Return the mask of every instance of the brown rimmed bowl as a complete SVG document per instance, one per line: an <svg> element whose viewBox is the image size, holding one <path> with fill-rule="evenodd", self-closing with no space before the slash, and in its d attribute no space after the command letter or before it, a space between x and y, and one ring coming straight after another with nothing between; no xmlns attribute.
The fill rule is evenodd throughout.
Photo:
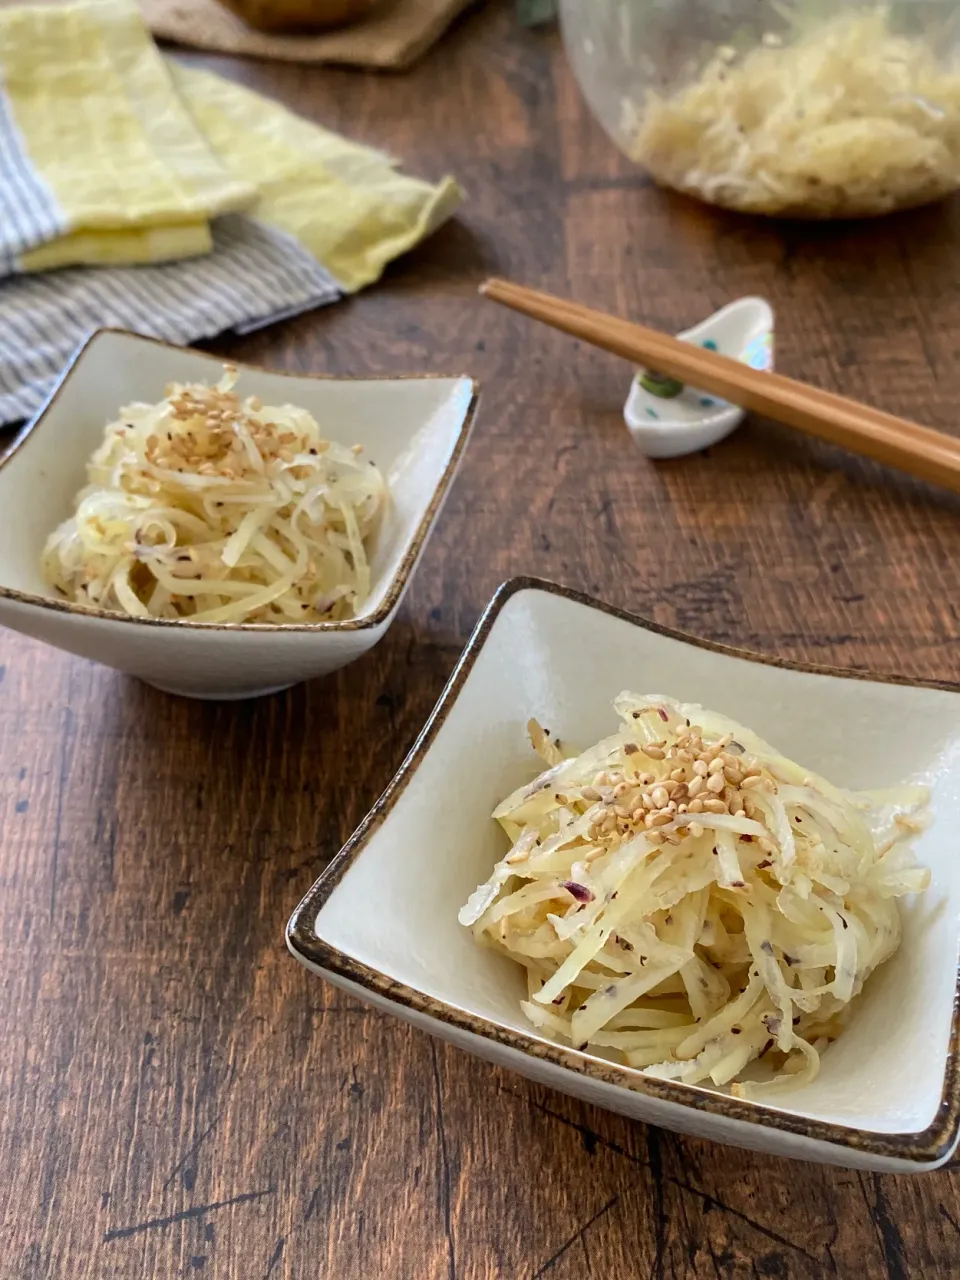
<svg viewBox="0 0 960 1280"><path fill-rule="evenodd" d="M308 624L221 624L134 618L69 602L43 581L39 562L47 535L72 512L74 495L86 482L85 463L122 406L133 401L158 402L169 382L216 381L223 371L220 358L122 331L100 330L82 347L46 403L0 462L0 624L141 678L166 691L199 698L234 699L268 693L335 670L360 657L380 639L393 620L462 457L478 403L478 387L469 377L419 376L354 379L278 373L240 364L239 393L258 395L265 404L295 404L311 411L328 437L347 444L361 443L388 480L391 500L371 549L372 590L361 612L352 620Z"/></svg>
<svg viewBox="0 0 960 1280"><path fill-rule="evenodd" d="M802 666L729 649L672 632L554 584L521 578L501 586L479 623L433 713L385 794L296 909L287 928L289 949L310 970L375 1005L480 1056L592 1103L654 1124L770 1153L860 1168L904 1172L936 1168L952 1156L960 1131L957 1061L960 928L960 691L953 687ZM918 859L933 870L932 886L922 898L902 906L904 941L895 956L870 977L844 1035L825 1051L818 1080L773 1104L735 1099L722 1091L666 1081L542 1039L520 1013L526 978L508 959L479 947L457 920L458 909L503 853L503 834L489 816L500 799L537 772L524 727L531 715L567 741L588 745L612 731L611 699L623 688L666 694L728 714L840 785L858 789L922 782L932 786L932 823L917 842Z"/></svg>

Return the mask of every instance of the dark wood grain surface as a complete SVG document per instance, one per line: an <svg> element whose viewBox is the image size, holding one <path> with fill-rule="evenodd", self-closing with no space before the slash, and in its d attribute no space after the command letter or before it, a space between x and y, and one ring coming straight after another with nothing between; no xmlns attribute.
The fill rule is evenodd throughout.
<svg viewBox="0 0 960 1280"><path fill-rule="evenodd" d="M623 364L476 299L476 283L492 271L676 330L740 293L764 292L777 307L782 369L947 430L957 430L960 329L957 204L863 226L776 226L708 212L658 193L620 159L582 107L554 33L520 32L505 0L472 13L421 66L402 78L212 59L208 64L276 96L313 119L389 149L427 176L455 172L469 195L461 217L359 299L217 349L286 369L339 372L466 371L484 382L483 408L466 460L397 623L371 655L326 680L250 704L213 706L179 700L7 632L0 634L0 1278L8 1280L208 1276L226 1280L448 1280L670 1277L946 1277L960 1275L960 1180L951 1170L915 1178L866 1175L769 1159L627 1122L524 1082L375 1013L312 978L285 953L282 930L290 910L380 793L423 723L481 609L502 578L525 571L555 578L676 627L791 657L955 681L960 582L958 500L759 422L702 456L654 466L632 449L619 416L630 373Z"/></svg>

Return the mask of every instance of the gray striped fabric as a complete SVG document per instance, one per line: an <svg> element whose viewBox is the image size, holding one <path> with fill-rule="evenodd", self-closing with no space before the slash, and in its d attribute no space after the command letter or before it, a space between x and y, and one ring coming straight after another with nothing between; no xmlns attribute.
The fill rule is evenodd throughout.
<svg viewBox="0 0 960 1280"><path fill-rule="evenodd" d="M72 353L97 327L118 327L181 344L233 330L243 333L337 299L342 292L334 280L294 238L244 215L230 215L213 222L214 252L208 256L155 266L111 268L72 268L0 280L0 426L31 416L43 402Z"/></svg>
<svg viewBox="0 0 960 1280"><path fill-rule="evenodd" d="M65 233L67 228L51 192L44 181L35 171L22 145L22 139L10 111L9 102L0 82L0 278L10 273L20 255Z"/></svg>

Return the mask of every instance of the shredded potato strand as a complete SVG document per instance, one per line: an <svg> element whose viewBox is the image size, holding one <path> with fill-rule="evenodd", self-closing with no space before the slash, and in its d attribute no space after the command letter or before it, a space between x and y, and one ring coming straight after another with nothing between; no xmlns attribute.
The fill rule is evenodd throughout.
<svg viewBox="0 0 960 1280"><path fill-rule="evenodd" d="M525 966L529 997L521 1008L540 1035L604 1053L659 1077L726 1087L743 1097L802 1086L817 1076L821 1050L841 1032L851 1003L872 971L895 951L901 934L896 897L927 888L930 872L916 866L908 843L923 826L927 789L847 793L789 760L746 728L711 712L664 697L623 693L615 700L622 730L579 756L568 756L533 719L527 724L532 744L549 768L498 806L495 815L512 842L508 852L461 910L459 919L481 941Z"/></svg>
<svg viewBox="0 0 960 1280"><path fill-rule="evenodd" d="M632 155L662 183L719 205L751 213L818 218L870 216L925 203L954 191L960 184L960 67L941 63L941 52L925 39L894 34L886 7L876 6L839 14L813 27L800 26L786 44L774 37L737 60L733 48L720 48L695 81L669 97L650 90L643 104L624 103L624 128Z"/></svg>
<svg viewBox="0 0 960 1280"><path fill-rule="evenodd" d="M227 623L259 622L271 624L340 620L354 616L368 597L371 583L366 547L389 498L384 478L359 445L349 448L325 439L310 413L294 406L264 407L254 396L242 401L234 391L237 370L229 365L217 386L173 384L160 404L131 404L105 429L104 438L87 466L88 484L77 496L75 514L49 536L41 564L46 580L73 601L135 616Z"/></svg>

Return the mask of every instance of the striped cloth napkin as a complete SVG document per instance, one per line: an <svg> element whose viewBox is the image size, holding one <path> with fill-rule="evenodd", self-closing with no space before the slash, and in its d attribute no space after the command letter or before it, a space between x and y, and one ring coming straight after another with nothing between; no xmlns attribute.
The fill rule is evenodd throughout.
<svg viewBox="0 0 960 1280"><path fill-rule="evenodd" d="M96 327L118 327L182 345L229 330L244 333L340 298L343 290L328 272L288 234L244 216L232 215L213 222L213 253L186 261L139 267L72 268L11 279L0 285L0 427L30 416L40 407L70 357Z"/></svg>
<svg viewBox="0 0 960 1280"><path fill-rule="evenodd" d="M33 413L77 345L97 326L118 326L183 344L229 329L245 331L338 298L376 280L389 260L413 246L452 213L462 196L451 178L434 185L400 174L388 157L292 115L280 105L209 73L184 68L161 57L130 0L77 0L73 3L4 7L0 0L0 426Z"/></svg>

